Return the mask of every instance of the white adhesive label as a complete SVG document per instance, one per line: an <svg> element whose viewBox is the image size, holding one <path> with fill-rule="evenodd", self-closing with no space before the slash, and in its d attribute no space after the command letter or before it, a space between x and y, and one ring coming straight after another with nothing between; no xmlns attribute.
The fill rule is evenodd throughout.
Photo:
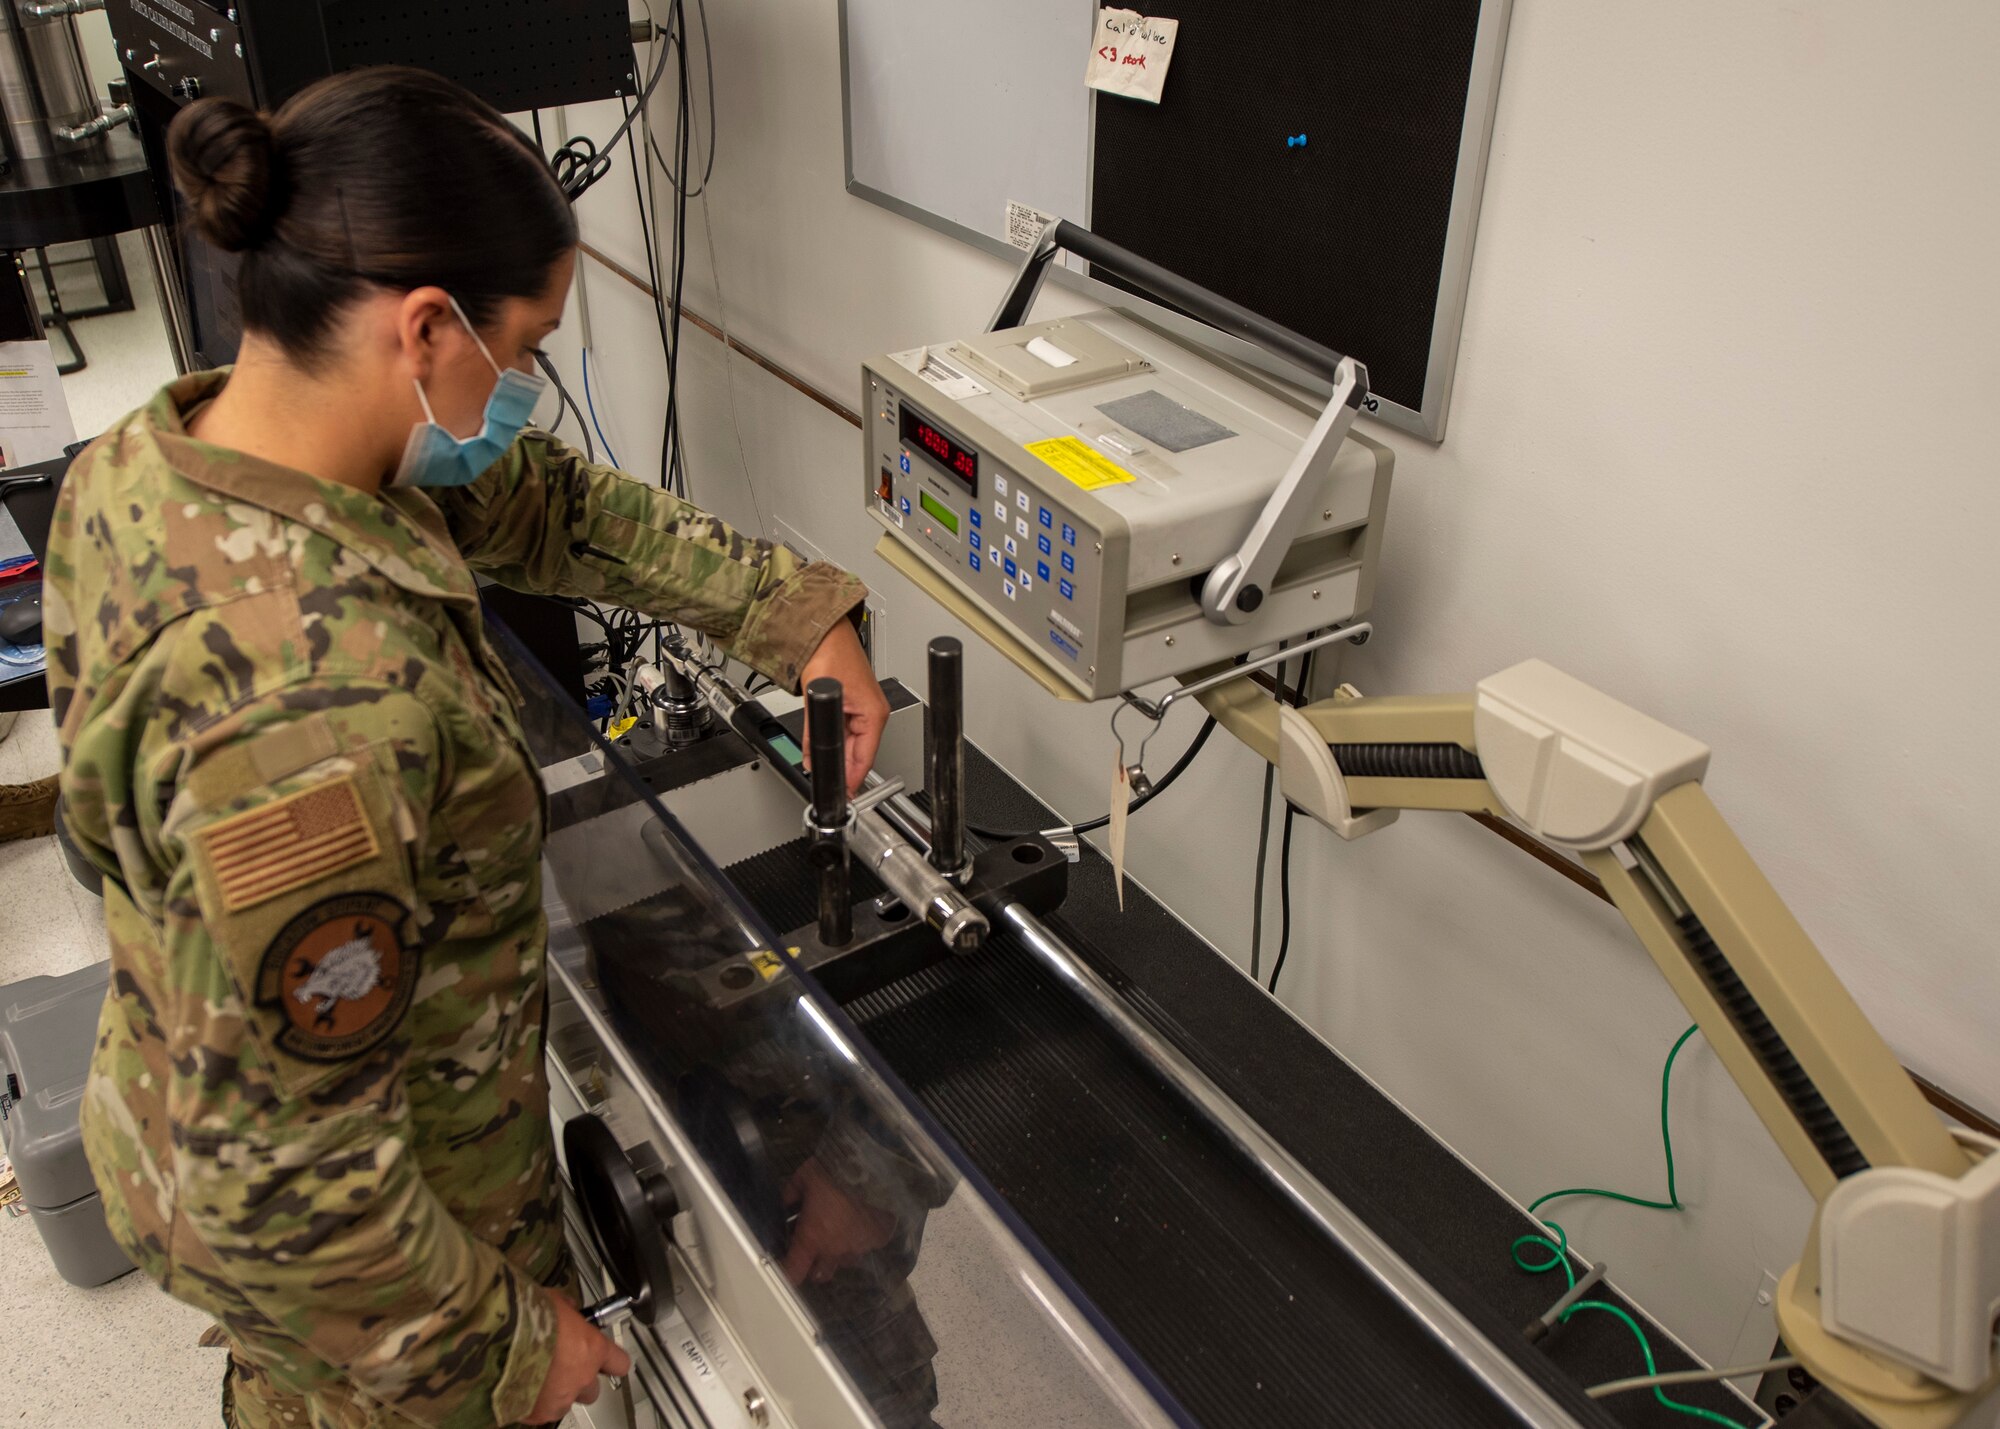
<svg viewBox="0 0 2000 1429"><path fill-rule="evenodd" d="M945 359L942 355L927 347L889 355L891 359L928 383L946 398L961 401L988 394L989 389Z"/></svg>
<svg viewBox="0 0 2000 1429"><path fill-rule="evenodd" d="M1179 20L1144 16L1135 10L1107 8L1099 10L1086 77L1086 86L1111 94L1160 103L1178 32Z"/></svg>
<svg viewBox="0 0 2000 1429"><path fill-rule="evenodd" d="M1033 251L1042 232L1054 217L1017 201L1009 201L1006 210L1006 239L1009 244L1024 251Z"/></svg>

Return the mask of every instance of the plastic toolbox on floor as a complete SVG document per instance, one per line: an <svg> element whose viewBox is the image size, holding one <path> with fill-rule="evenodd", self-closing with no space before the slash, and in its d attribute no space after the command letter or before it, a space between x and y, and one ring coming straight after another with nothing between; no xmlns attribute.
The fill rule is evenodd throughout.
<svg viewBox="0 0 2000 1429"><path fill-rule="evenodd" d="M26 1204L60 1275L75 1285L93 1287L131 1270L131 1262L111 1238L84 1153L78 1116L110 970L108 960L66 975L31 977L0 988L0 1074L5 1076L11 1103L1 1132Z"/></svg>

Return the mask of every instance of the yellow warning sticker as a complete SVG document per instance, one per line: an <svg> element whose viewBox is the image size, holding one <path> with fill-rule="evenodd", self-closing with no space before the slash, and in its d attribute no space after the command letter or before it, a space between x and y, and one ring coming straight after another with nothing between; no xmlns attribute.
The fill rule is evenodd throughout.
<svg viewBox="0 0 2000 1429"><path fill-rule="evenodd" d="M769 981L776 977L783 967L782 961L772 952L759 950L748 954L748 960L765 981Z"/></svg>
<svg viewBox="0 0 2000 1429"><path fill-rule="evenodd" d="M1079 438L1063 437L1043 440L1026 444L1027 449L1081 489L1094 490L1113 485L1134 483L1137 479L1133 474L1105 457Z"/></svg>

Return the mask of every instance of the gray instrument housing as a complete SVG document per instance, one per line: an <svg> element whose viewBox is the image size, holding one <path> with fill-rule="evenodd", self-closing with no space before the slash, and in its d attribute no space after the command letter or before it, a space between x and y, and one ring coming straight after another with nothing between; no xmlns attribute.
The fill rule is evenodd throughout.
<svg viewBox="0 0 2000 1429"><path fill-rule="evenodd" d="M1220 361L1120 312L1108 309L985 334L941 347L875 358L863 365L864 502L889 534L1004 627L1026 655L1083 699L1096 700L1362 616L1371 601L1393 465L1390 449L1355 433L1342 444L1259 610L1240 624L1220 625L1201 614L1200 579L1239 547L1314 427L1320 405L1250 369ZM1072 437L1133 480L1086 489L1028 449L1030 442ZM978 458L971 483L902 432L905 407ZM1101 409L1135 398L1176 425L1137 433ZM1058 368L1028 352L1039 339L1076 360ZM957 518L957 532L925 508L924 496ZM1029 581L1009 580L1004 562L1011 557ZM1176 452L1168 444L1210 438Z"/></svg>

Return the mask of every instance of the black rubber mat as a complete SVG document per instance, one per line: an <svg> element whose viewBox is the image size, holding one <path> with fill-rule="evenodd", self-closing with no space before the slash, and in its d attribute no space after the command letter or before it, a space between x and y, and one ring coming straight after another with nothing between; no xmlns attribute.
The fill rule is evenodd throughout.
<svg viewBox="0 0 2000 1429"><path fill-rule="evenodd" d="M1007 934L973 957L944 963L847 1004L849 1012L874 1046L1197 1421L1221 1429L1287 1424L1446 1426L1514 1425L1521 1422L1346 1256L1315 1233L1221 1144L1173 1092L1134 1062L1083 1005L1056 984ZM800 842L737 864L726 873L776 927L796 926L813 915L811 870ZM1612 1424L1574 1390L1557 1388L1583 1424Z"/></svg>

